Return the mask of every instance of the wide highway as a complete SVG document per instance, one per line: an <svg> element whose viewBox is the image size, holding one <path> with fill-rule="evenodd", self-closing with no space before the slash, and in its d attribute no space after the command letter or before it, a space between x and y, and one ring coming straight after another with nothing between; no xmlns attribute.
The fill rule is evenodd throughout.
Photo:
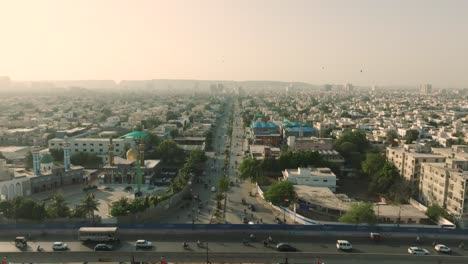
<svg viewBox="0 0 468 264"><path fill-rule="evenodd" d="M285 231L263 231L253 232L258 241L244 246L241 241L249 237L249 231L184 231L156 232L149 230L136 230L121 236L121 241L112 252L93 252L94 243L87 244L79 242L76 235L64 235L58 234L42 236L33 236L26 250L22 251L16 248L13 242L15 235L0 234L0 252L12 262L45 263L96 261L100 260L113 261L129 261L133 256L136 260L156 262L162 256L170 262L205 262L207 253L210 262L247 263L282 263L287 256L289 263L317 263L310 261L317 258L326 263L454 263L468 263L468 251L458 248L461 239L456 237L446 238L424 237L420 246L430 251L430 256L412 256L407 253L407 247L416 245L413 237L385 234L383 240L379 242L370 241L366 234L354 233L345 233L341 235L334 233L297 233ZM277 242L287 242L298 249L299 253L287 253L277 252L273 245L265 247L261 241L272 235L273 240ZM438 254L431 246L432 240L437 240L453 249L453 254L449 256ZM342 252L337 250L335 244L337 239L344 239L352 243L354 249L350 252ZM138 239L144 239L152 241L156 247L146 250L136 250L133 243ZM54 241L62 241L67 243L71 249L66 252L53 252L51 246ZM35 252L38 245L44 248L46 252ZM183 249L182 244L185 241L189 243L189 249ZM205 245L200 249L196 244L197 239Z"/></svg>

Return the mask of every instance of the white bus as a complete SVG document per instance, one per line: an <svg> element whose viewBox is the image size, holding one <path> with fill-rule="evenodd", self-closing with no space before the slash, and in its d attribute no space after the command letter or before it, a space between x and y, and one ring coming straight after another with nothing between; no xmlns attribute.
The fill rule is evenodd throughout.
<svg viewBox="0 0 468 264"><path fill-rule="evenodd" d="M85 241L89 242L91 241L100 242L104 242L102 241L110 242L118 240L117 234L118 228L116 227L80 227L78 236L80 241Z"/></svg>

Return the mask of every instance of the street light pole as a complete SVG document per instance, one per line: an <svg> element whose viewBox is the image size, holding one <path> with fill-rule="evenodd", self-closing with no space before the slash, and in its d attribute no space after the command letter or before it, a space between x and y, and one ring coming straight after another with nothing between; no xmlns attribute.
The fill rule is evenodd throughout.
<svg viewBox="0 0 468 264"><path fill-rule="evenodd" d="M209 256L208 253L209 255L208 251L209 253L208 243L207 241L206 246L206 262L207 264L211 264L211 262L209 260Z"/></svg>

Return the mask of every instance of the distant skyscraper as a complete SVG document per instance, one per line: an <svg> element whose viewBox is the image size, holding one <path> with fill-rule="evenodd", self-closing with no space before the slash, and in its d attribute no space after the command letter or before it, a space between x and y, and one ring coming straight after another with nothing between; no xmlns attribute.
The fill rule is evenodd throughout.
<svg viewBox="0 0 468 264"><path fill-rule="evenodd" d="M430 84L421 84L420 87L420 93L423 94L431 94L432 92L432 85Z"/></svg>
<svg viewBox="0 0 468 264"><path fill-rule="evenodd" d="M348 92L353 92L354 90L354 86L352 84L348 83L347 83L344 88L345 88L344 90Z"/></svg>

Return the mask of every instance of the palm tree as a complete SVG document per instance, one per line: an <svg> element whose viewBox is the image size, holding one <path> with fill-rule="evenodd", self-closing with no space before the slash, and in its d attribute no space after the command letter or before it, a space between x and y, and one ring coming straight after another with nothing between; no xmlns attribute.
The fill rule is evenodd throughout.
<svg viewBox="0 0 468 264"><path fill-rule="evenodd" d="M93 195L87 195L81 202L81 206L85 212L87 212L88 217L92 219L93 223L95 222L95 218L94 211L99 211L98 207L100 203L91 196Z"/></svg>
<svg viewBox="0 0 468 264"><path fill-rule="evenodd" d="M58 193L57 193L51 197L51 204L48 206L47 211L49 216L53 218L56 217L68 217L70 214L70 209L67 205L67 203L64 198L62 194Z"/></svg>

